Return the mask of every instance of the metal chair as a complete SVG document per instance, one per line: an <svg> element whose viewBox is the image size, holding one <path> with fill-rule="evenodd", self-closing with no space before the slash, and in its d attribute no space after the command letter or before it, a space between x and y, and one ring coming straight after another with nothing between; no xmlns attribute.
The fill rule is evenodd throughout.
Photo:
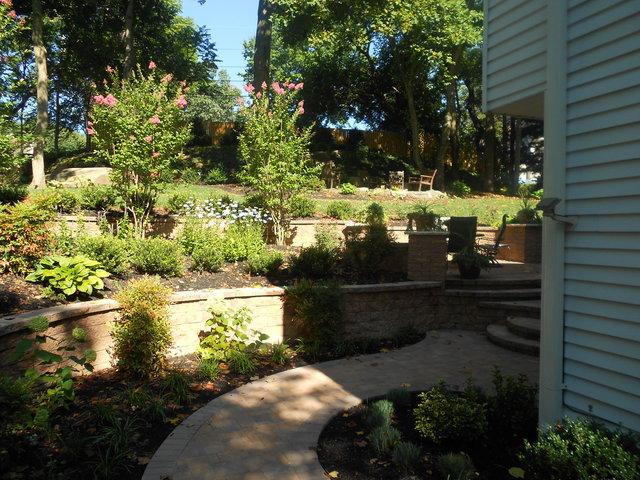
<svg viewBox="0 0 640 480"><path fill-rule="evenodd" d="M456 253L466 248L474 246L476 241L477 225L477 217L451 217L446 223L448 227L449 233L447 251L449 253Z"/></svg>
<svg viewBox="0 0 640 480"><path fill-rule="evenodd" d="M493 244L487 245L478 245L478 248L482 253L491 257L491 263L496 266L501 267L500 263L496 259L500 248L508 247L508 244L501 243L506 230L508 214L504 214L502 218L501 226L496 236Z"/></svg>

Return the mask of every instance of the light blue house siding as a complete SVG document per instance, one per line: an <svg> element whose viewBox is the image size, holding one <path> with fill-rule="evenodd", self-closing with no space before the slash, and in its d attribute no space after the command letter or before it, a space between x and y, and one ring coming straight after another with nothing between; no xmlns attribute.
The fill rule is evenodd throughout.
<svg viewBox="0 0 640 480"><path fill-rule="evenodd" d="M543 265L543 311L541 347L541 421L551 421L561 415L589 414L606 421L640 431L640 0L547 0L543 1L491 0L485 7L485 106L488 111L545 119L545 194L563 199L559 212L576 218L576 226L567 228L545 219L545 257ZM544 59L545 80L540 84L539 68L541 51ZM500 71L495 60L508 59L509 68ZM545 35L543 50L536 46L540 34ZM524 65L532 67L523 79ZM504 32L518 32L518 39ZM540 11L545 17L540 28Z"/></svg>

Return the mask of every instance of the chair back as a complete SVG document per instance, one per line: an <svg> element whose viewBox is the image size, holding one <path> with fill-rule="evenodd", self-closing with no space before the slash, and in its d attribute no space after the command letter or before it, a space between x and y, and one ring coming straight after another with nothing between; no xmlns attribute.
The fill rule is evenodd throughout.
<svg viewBox="0 0 640 480"><path fill-rule="evenodd" d="M429 177L429 181L432 182L434 180L438 170L436 169L432 169L434 170L429 170L425 171L424 176Z"/></svg>
<svg viewBox="0 0 640 480"><path fill-rule="evenodd" d="M476 241L477 225L477 217L451 217L448 222L448 226L449 234L447 251L450 253L456 253L468 247L473 247Z"/></svg>

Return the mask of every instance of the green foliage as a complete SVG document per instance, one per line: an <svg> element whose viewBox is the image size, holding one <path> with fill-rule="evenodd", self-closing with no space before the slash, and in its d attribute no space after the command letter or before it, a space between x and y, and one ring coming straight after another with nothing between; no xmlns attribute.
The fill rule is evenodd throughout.
<svg viewBox="0 0 640 480"><path fill-rule="evenodd" d="M210 229L211 233L203 242L197 243L191 254L191 258L193 263L193 269L197 271L216 272L220 270L224 263L223 241L217 233Z"/></svg>
<svg viewBox="0 0 640 480"><path fill-rule="evenodd" d="M26 186L17 184L11 185L0 185L0 204L14 204L19 202L25 199L28 195L28 191Z"/></svg>
<svg viewBox="0 0 640 480"><path fill-rule="evenodd" d="M84 236L79 238L77 242L77 252L91 259L99 262L106 270L115 275L122 275L130 271L131 263L130 259L131 255L129 241L108 234L95 237Z"/></svg>
<svg viewBox="0 0 640 480"><path fill-rule="evenodd" d="M90 210L103 211L116 204L118 200L118 196L116 191L113 187L105 185L89 185L79 189L79 204L80 208Z"/></svg>
<svg viewBox="0 0 640 480"><path fill-rule="evenodd" d="M190 403L192 396L190 391L188 378L186 376L183 372L176 370L171 370L162 378L163 389L172 399L177 405L186 405Z"/></svg>
<svg viewBox="0 0 640 480"><path fill-rule="evenodd" d="M200 376L209 381L215 381L218 377L220 373L219 361L214 358L201 358L199 362L198 371L199 369Z"/></svg>
<svg viewBox="0 0 640 480"><path fill-rule="evenodd" d="M166 410L163 398L152 394L146 386L142 385L142 386L128 388L122 393L123 400L130 408L132 411L139 412L144 416L161 421L166 421Z"/></svg>
<svg viewBox="0 0 640 480"><path fill-rule="evenodd" d="M518 196L520 200L520 208L510 223L529 224L536 224L542 221L534 205L534 199L538 199L532 190L531 185L521 184L518 188Z"/></svg>
<svg viewBox="0 0 640 480"><path fill-rule="evenodd" d="M240 176L241 180L255 191L261 198L265 208L271 217L277 245L284 245L291 215L291 199L314 187L317 183L319 167L313 165L310 160L309 147L311 128L299 129L297 123L300 116L304 113L303 101L293 108L294 101L302 84L295 90L273 83L273 96L266 87L255 93L252 87L246 89L250 91L252 106L241 111L246 121L244 130L239 139L239 152L244 163Z"/></svg>
<svg viewBox="0 0 640 480"><path fill-rule="evenodd" d="M129 457L132 444L136 435L139 424L137 418L131 416L123 417L117 415L113 412L108 412L102 420L102 424L98 428L98 433L91 440L92 446L96 453L90 464L93 470L94 477L107 479L116 477L130 470Z"/></svg>
<svg viewBox="0 0 640 480"><path fill-rule="evenodd" d="M310 198L306 196L302 195L297 195L299 196L292 197L290 201L290 214L292 218L308 218L313 217L318 207L317 202Z"/></svg>
<svg viewBox="0 0 640 480"><path fill-rule="evenodd" d="M285 295L285 301L292 313L292 324L309 345L317 344L320 349L325 351L334 347L340 339L343 331L342 314L342 292L339 284L328 281L315 283L309 280L303 279L287 289Z"/></svg>
<svg viewBox="0 0 640 480"><path fill-rule="evenodd" d="M203 180L206 184L211 185L223 184L228 181L228 177L225 171L220 167L216 167L214 166L206 173Z"/></svg>
<svg viewBox="0 0 640 480"><path fill-rule="evenodd" d="M0 270L8 270L14 273L25 273L35 265L38 260L50 252L52 248L53 236L48 225L53 217L53 211L45 205L44 206L38 202L28 201L9 206L0 206Z"/></svg>
<svg viewBox="0 0 640 480"><path fill-rule="evenodd" d="M247 265L249 273L253 275L266 275L275 273L282 265L284 260L283 256L279 251L265 249L264 250L250 254Z"/></svg>
<svg viewBox="0 0 640 480"><path fill-rule="evenodd" d="M437 459L437 467L443 479L448 480L471 480L476 477L476 473L475 468L471 459L466 453L449 453L448 454L440 455Z"/></svg>
<svg viewBox="0 0 640 480"><path fill-rule="evenodd" d="M153 209L163 185L162 180L170 175L171 165L190 137L189 126L184 120L183 110L186 105L185 86L172 83L171 76L163 76L152 69L145 74L139 66L126 80L122 80L116 71L111 73L109 81L104 83L104 95L94 95L88 133L94 136L96 154L112 167L111 179L122 200L125 211L133 220L135 230L143 235L147 220Z"/></svg>
<svg viewBox="0 0 640 480"><path fill-rule="evenodd" d="M397 388L388 391L385 396L388 400L392 402L395 407L399 409L408 407L411 403L411 393L405 388Z"/></svg>
<svg viewBox="0 0 640 480"><path fill-rule="evenodd" d="M472 192L471 187L461 180L455 180L452 184L449 190L450 193L457 197L465 197L469 196Z"/></svg>
<svg viewBox="0 0 640 480"><path fill-rule="evenodd" d="M178 192L171 195L167 203L167 207L171 213L178 214L183 212L185 204L190 201L193 201L193 197L187 193Z"/></svg>
<svg viewBox="0 0 640 480"><path fill-rule="evenodd" d="M182 249L179 243L161 238L137 239L133 245L132 260L132 265L139 273L148 274L154 274L168 277L175 276L181 276L184 271L184 262Z"/></svg>
<svg viewBox="0 0 640 480"><path fill-rule="evenodd" d="M135 377L148 378L162 370L164 366L167 353L172 341L168 316L169 298L172 290L162 284L158 278L148 277L130 283L114 297L120 304L120 312L119 317L114 323L112 334L114 345L115 367L124 374Z"/></svg>
<svg viewBox="0 0 640 480"><path fill-rule="evenodd" d="M271 361L279 365L283 365L292 358L292 353L288 344L284 342L279 342L270 346L270 351Z"/></svg>
<svg viewBox="0 0 640 480"><path fill-rule="evenodd" d="M199 169L188 167L179 170L179 179L181 183L188 184L196 184L200 183L201 179L201 173Z"/></svg>
<svg viewBox="0 0 640 480"><path fill-rule="evenodd" d="M47 188L43 190L34 192L34 196L41 205L46 205L59 213L69 214L77 212L80 208L80 196L79 189L66 187L60 183L54 182L50 182Z"/></svg>
<svg viewBox="0 0 640 480"><path fill-rule="evenodd" d="M183 230L179 235L177 239L184 251L185 255L192 255L195 249L208 241L209 237L213 236L217 236L219 232L207 227L202 220L195 218L187 218Z"/></svg>
<svg viewBox="0 0 640 480"><path fill-rule="evenodd" d="M636 448L635 452L625 449L625 437L621 432L608 430L604 426L585 419L567 419L541 432L537 441L533 443L525 442L525 449L520 458L526 479L537 480L595 480L599 479L618 480L630 480L640 478L640 457Z"/></svg>
<svg viewBox="0 0 640 480"><path fill-rule="evenodd" d="M356 215L356 210L350 202L345 200L337 200L329 203L326 208L326 213L329 217L340 220L352 220Z"/></svg>
<svg viewBox="0 0 640 480"><path fill-rule="evenodd" d="M247 374L251 374L255 371L257 366L255 360L249 352L242 350L230 350L227 355L227 360L232 371L236 373L245 375Z"/></svg>
<svg viewBox="0 0 640 480"><path fill-rule="evenodd" d="M484 404L480 402L475 392L468 389L461 393L455 393L446 390L446 385L441 383L429 391L420 394L420 404L414 409L414 414L416 430L425 438L438 445L468 445L480 439L484 434L487 427L486 408Z"/></svg>
<svg viewBox="0 0 640 480"><path fill-rule="evenodd" d="M352 184L347 182L348 183L342 183L340 186L340 193L343 195L353 195L357 193L357 188L356 186Z"/></svg>
<svg viewBox="0 0 640 480"><path fill-rule="evenodd" d="M255 330L250 330L249 325L252 321L251 312L245 308L234 311L227 308L223 302L210 307L211 318L205 323L212 329L201 338L199 350L202 359L208 359L212 358L219 361L230 360L229 355L233 352L247 351L252 352L257 350L268 337L268 336ZM242 362L243 358L237 361Z"/></svg>
<svg viewBox="0 0 640 480"><path fill-rule="evenodd" d="M47 288L56 293L61 293L67 297L83 294L92 295L94 291L104 289L103 279L110 275L99 262L79 255L74 257L54 256L43 258L38 264L35 271L26 277L27 281L43 284Z"/></svg>
<svg viewBox="0 0 640 480"><path fill-rule="evenodd" d="M232 223L228 228L224 235L223 248L223 254L227 262L233 262L245 260L251 256L264 250L265 244L263 233L263 226L260 222L246 221Z"/></svg>
<svg viewBox="0 0 640 480"><path fill-rule="evenodd" d="M392 417L394 413L394 408L393 403L388 400L380 400L373 403L372 405L368 407L367 414L367 421L370 427L373 429L380 427L387 427L391 425Z"/></svg>
<svg viewBox="0 0 640 480"><path fill-rule="evenodd" d="M401 433L395 428L391 426L385 425L376 428L372 430L368 437L371 445L377 456L385 456L390 454L397 443L401 441Z"/></svg>
<svg viewBox="0 0 640 480"><path fill-rule="evenodd" d="M338 249L325 243L318 243L304 248L296 255L292 255L289 260L291 273L297 278L317 280L322 280L331 278L335 275L338 265L340 254Z"/></svg>
<svg viewBox="0 0 640 480"><path fill-rule="evenodd" d="M407 474L415 470L419 465L421 454L421 448L413 443L405 441L399 441L394 447L392 453L392 460L401 472Z"/></svg>
<svg viewBox="0 0 640 480"><path fill-rule="evenodd" d="M452 258L454 262L468 266L474 266L483 269L489 268L491 264L491 257L483 253L475 246L465 248L459 252L455 253Z"/></svg>

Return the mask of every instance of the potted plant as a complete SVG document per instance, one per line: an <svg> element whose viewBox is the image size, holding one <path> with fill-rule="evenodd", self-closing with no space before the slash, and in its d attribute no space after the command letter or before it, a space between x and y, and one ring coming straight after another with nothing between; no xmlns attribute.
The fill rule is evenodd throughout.
<svg viewBox="0 0 640 480"><path fill-rule="evenodd" d="M538 224L542 222L532 202L532 198L535 194L531 192L531 187L528 185L521 185L518 190L518 195L521 201L521 207L510 223L521 224Z"/></svg>
<svg viewBox="0 0 640 480"><path fill-rule="evenodd" d="M479 278L482 269L485 269L489 267L491 263L491 257L479 251L475 245L471 247L468 247L453 255L453 260L456 262L461 278L466 279L475 279Z"/></svg>
<svg viewBox="0 0 640 480"><path fill-rule="evenodd" d="M442 230L440 220L440 216L433 212L430 206L425 204L416 206L415 210L407 215L409 221L407 230L411 231L414 230L414 225L416 231L438 231Z"/></svg>

